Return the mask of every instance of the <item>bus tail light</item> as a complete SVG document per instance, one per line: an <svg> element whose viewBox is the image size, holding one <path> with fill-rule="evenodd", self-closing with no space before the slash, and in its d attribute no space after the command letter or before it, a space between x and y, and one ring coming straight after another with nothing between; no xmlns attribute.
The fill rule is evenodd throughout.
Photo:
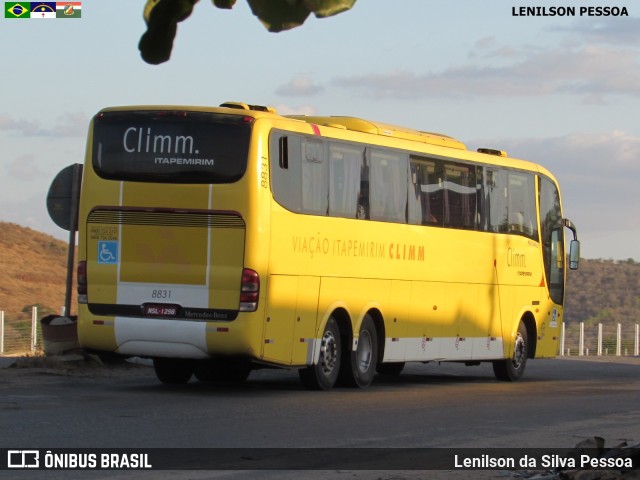
<svg viewBox="0 0 640 480"><path fill-rule="evenodd" d="M88 303L87 292L87 261L78 262L77 269L77 283L78 303L83 304Z"/></svg>
<svg viewBox="0 0 640 480"><path fill-rule="evenodd" d="M258 273L250 269L245 268L242 272L241 290L240 297L240 306L239 310L242 312L252 312L257 310L260 286L259 276Z"/></svg>

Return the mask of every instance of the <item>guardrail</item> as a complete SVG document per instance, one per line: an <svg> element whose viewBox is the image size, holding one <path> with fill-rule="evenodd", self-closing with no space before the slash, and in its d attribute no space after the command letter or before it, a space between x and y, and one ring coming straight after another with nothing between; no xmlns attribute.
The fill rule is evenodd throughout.
<svg viewBox="0 0 640 480"><path fill-rule="evenodd" d="M38 320L38 307L32 306L31 319L25 320L26 319L5 320L5 312L0 310L0 355L8 355L22 353L35 353L42 350L42 332L40 324Z"/></svg>
<svg viewBox="0 0 640 480"><path fill-rule="evenodd" d="M563 324L558 352L560 356L638 356L640 352L640 324L628 325L623 328L622 324L595 324L587 325L583 322L573 324Z"/></svg>
<svg viewBox="0 0 640 480"><path fill-rule="evenodd" d="M560 356L640 356L640 325L636 324L631 327L623 328L621 324L611 325L600 324L585 326L584 322L576 324L563 324L558 352ZM5 321L4 311L0 311L0 355L7 355L30 352L35 353L42 350L42 328L38 319L38 308L33 306L30 320L21 319ZM61 313L64 316L64 306Z"/></svg>

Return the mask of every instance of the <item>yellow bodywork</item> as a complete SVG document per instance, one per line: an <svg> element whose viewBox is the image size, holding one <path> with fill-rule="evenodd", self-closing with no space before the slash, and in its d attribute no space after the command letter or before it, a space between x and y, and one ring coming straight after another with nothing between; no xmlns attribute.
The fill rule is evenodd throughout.
<svg viewBox="0 0 640 480"><path fill-rule="evenodd" d="M562 307L551 300L546 286L541 243L522 236L300 214L286 210L274 200L270 187L269 133L275 129L408 150L422 154L518 168L553 178L549 172L529 162L467 151L462 143L449 137L343 117L282 117L270 111L255 111L233 108L203 108L199 110L250 116L254 122L247 169L242 179L230 184L160 184L104 180L91 167L92 138L90 134L82 187L79 232L79 260L87 262L89 304L128 304L141 306L139 319L93 314L86 303L79 306L79 342L86 348L132 354L167 356L203 358L220 355L245 356L262 362L289 367L313 364L325 324L331 316L339 316L357 333L366 314L373 315L383 335L384 361L483 360L510 358L518 323L525 317L535 329L535 357L555 356L562 320ZM178 303L182 300L167 297L169 290L202 303L201 307L238 312L242 268L256 270L260 279L260 295L256 312L239 312L234 319L157 319L144 317L141 307L155 295L158 303ZM119 263L99 263L101 242L118 242ZM117 323L125 322L130 349L118 339ZM159 220L145 224L152 210ZM174 344L166 338L179 332ZM169 345L153 350L152 343ZM126 216L113 215L123 209ZM198 225L188 224L192 216ZM143 107L161 110L167 107Z"/></svg>

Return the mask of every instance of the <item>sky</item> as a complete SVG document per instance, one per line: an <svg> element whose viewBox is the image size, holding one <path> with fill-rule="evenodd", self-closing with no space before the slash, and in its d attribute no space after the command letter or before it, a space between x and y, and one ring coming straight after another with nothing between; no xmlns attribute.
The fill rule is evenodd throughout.
<svg viewBox="0 0 640 480"><path fill-rule="evenodd" d="M636 185L640 179L640 3L636 0L454 0L358 0L352 10L323 20L310 16L302 27L279 33L269 33L251 12L245 0L239 0L232 10L219 10L208 0L198 2L191 17L179 24L171 59L159 66L145 64L136 46L146 27L142 15L144 0L83 0L81 19L0 19L0 221L14 222L67 240L69 234L51 222L46 210L46 194L55 175L68 164L83 163L88 123L93 115L106 106L146 104L213 105L233 101L275 106L281 114L348 115L453 136L471 148L486 147L506 150L510 156L538 162L555 174L561 185L564 214L577 225L584 259L640 260L640 188ZM514 15L522 7L576 7L576 15L536 16ZM629 16L580 16L579 8L587 6L625 7Z"/></svg>

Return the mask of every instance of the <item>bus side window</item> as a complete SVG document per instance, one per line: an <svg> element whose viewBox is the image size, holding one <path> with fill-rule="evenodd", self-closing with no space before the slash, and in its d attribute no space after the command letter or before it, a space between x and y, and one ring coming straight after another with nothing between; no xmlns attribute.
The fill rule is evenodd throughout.
<svg viewBox="0 0 640 480"><path fill-rule="evenodd" d="M541 236L545 273L550 296L555 303L562 304L564 296L564 238L559 193L557 187L546 177L540 176L539 190L540 220Z"/></svg>
<svg viewBox="0 0 640 480"><path fill-rule="evenodd" d="M302 212L302 195L300 179L301 175L300 155L295 153L300 151L300 137L284 135L278 132L274 132L270 135L269 146L271 191L276 201L281 205L291 211L298 212Z"/></svg>
<svg viewBox="0 0 640 480"><path fill-rule="evenodd" d="M350 218L358 218L358 211L361 194L362 180L362 163L364 148L346 144L329 142L330 173L329 196L329 215L334 216L340 216Z"/></svg>
<svg viewBox="0 0 640 480"><path fill-rule="evenodd" d="M476 183L475 166L460 164L449 162L445 162L444 167L444 220L445 226L456 228L471 229L475 229L477 219L476 210L476 191L477 187Z"/></svg>
<svg viewBox="0 0 640 480"><path fill-rule="evenodd" d="M437 173L437 168L435 160L414 156L410 157L409 174L408 211L408 222L412 224L425 225L435 225L441 223L442 213L442 202L437 200L441 193L440 182Z"/></svg>
<svg viewBox="0 0 640 480"><path fill-rule="evenodd" d="M288 136L282 136L279 140L279 167L283 169L289 169L289 159Z"/></svg>
<svg viewBox="0 0 640 480"><path fill-rule="evenodd" d="M301 143L302 187L302 211L322 215L327 215L328 211L329 198L329 163L326 157L326 143L313 139L303 138Z"/></svg>
<svg viewBox="0 0 640 480"><path fill-rule="evenodd" d="M366 158L366 152L363 150L362 155L360 173L360 192L358 200L358 205L357 218L362 219L370 219L369 194L369 167Z"/></svg>
<svg viewBox="0 0 640 480"><path fill-rule="evenodd" d="M478 165L476 168L476 229L480 231L486 230L486 206L484 200L484 168Z"/></svg>
<svg viewBox="0 0 640 480"><path fill-rule="evenodd" d="M497 233L507 233L509 229L508 226L509 222L508 215L508 193L507 172L503 170L493 169L486 169L486 176L485 180L486 192L486 210L488 214L486 229L487 231Z"/></svg>
<svg viewBox="0 0 640 480"><path fill-rule="evenodd" d="M533 174L522 172L517 172L509 171L509 199L508 204L510 232L517 234L522 234L537 241L538 237L536 215L535 178Z"/></svg>
<svg viewBox="0 0 640 480"><path fill-rule="evenodd" d="M408 181L407 176L407 155L397 151L377 149L370 149L369 153L370 177L370 211L372 220L387 221L401 223L406 223Z"/></svg>

